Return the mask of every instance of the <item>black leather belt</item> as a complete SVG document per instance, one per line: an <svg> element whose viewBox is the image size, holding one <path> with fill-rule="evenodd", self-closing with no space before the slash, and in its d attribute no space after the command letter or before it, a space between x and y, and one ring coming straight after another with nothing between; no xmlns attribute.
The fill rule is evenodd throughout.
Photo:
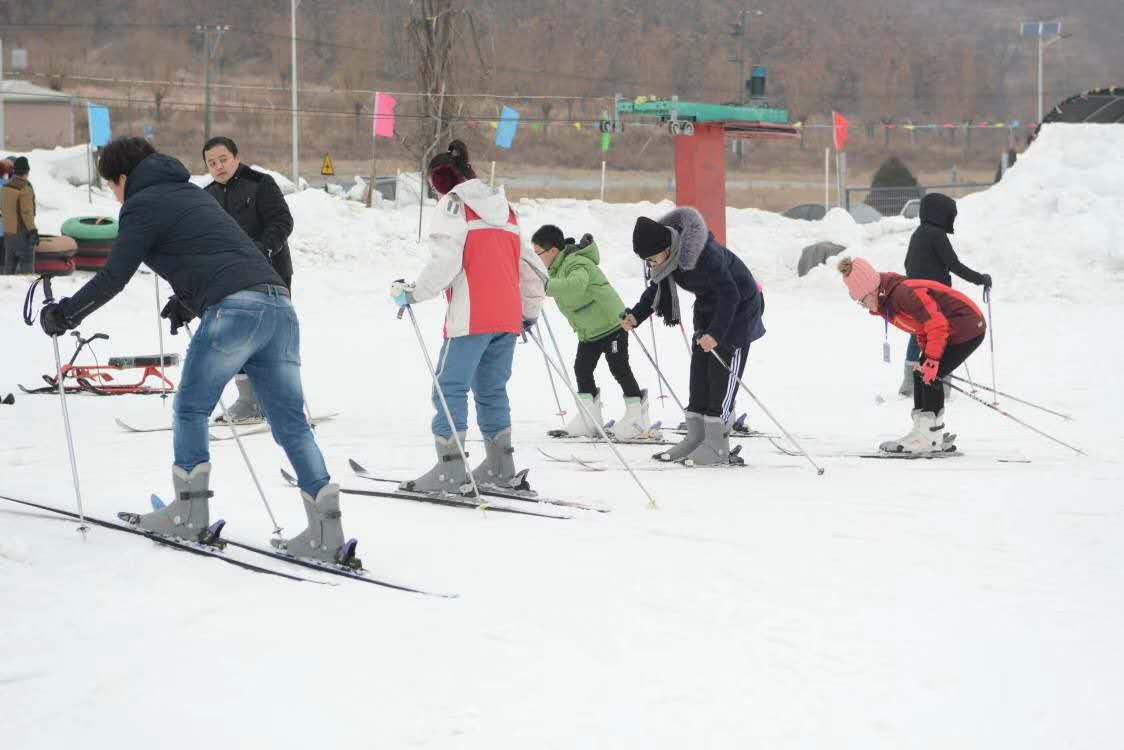
<svg viewBox="0 0 1124 750"><path fill-rule="evenodd" d="M274 293L281 296L290 297L290 292L286 287L278 285L263 283L246 288L242 291L248 291L257 292L265 294Z"/></svg>

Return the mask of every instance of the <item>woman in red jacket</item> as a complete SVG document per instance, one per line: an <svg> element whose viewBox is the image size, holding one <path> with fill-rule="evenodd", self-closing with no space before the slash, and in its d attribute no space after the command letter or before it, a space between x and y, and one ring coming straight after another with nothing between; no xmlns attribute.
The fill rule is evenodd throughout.
<svg viewBox="0 0 1124 750"><path fill-rule="evenodd" d="M853 300L898 328L916 337L922 352L922 362L914 372L914 392L913 429L902 439L881 443L882 451L919 453L950 450L952 446L944 445L944 390L939 380L960 366L983 341L986 327L982 313L970 298L946 285L931 280L909 279L895 273L879 273L863 258L843 258L837 266Z"/></svg>

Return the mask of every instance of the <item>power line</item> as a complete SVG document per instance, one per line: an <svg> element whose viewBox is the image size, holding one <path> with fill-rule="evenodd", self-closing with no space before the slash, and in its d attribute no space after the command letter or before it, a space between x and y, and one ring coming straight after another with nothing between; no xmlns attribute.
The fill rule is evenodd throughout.
<svg viewBox="0 0 1124 750"><path fill-rule="evenodd" d="M359 93L364 94L384 93L398 97L437 98L443 97L454 98L483 98L513 100L563 100L586 101L613 101L613 97L499 94L485 93L438 93L430 94L421 92L390 91L381 89L313 88L298 87L298 92L314 94L334 95ZM71 80L101 83L113 85L179 86L201 88L207 86L206 82L134 79L88 76L69 74L56 74L24 72L26 78L53 78L60 77ZM223 84L211 83L212 88L219 88L236 90L290 92L291 87L260 84Z"/></svg>

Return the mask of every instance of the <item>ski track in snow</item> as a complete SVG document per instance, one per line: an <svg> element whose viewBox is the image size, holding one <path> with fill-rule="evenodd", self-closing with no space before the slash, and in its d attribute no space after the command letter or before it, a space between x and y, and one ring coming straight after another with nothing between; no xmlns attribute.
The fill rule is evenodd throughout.
<svg viewBox="0 0 1124 750"><path fill-rule="evenodd" d="M962 201L955 246L966 263L996 277L994 308L999 388L1075 415L1073 424L1008 402L1010 412L1090 452L1079 458L959 395L948 403L947 421L965 457L934 462L872 461L831 455L868 450L907 427L909 406L895 396L906 338L892 331L893 366L880 362L882 324L856 308L830 267L795 278L800 247L822 238L842 241L883 268L899 268L913 223L896 218L861 227L835 212L822 222L794 222L766 212L729 210L729 238L765 286L767 336L752 348L746 375L753 390L828 470L821 478L800 458L780 455L764 440L739 440L750 470L640 472L662 507L654 512L605 446L582 445L579 453L614 471L593 472L543 459L535 446L560 455L577 451L545 436L560 421L534 344L518 345L511 388L517 459L543 494L606 503L612 514L581 513L567 523L344 495L344 524L367 568L379 578L461 597L444 601L352 583L329 587L274 580L95 527L83 542L74 522L0 502L0 747L193 748L219 737L229 747L633 748L1102 748L1120 745L1124 698L1123 511L1124 411L1113 380L1124 364L1115 321L1124 313L1124 131L1050 126L998 187ZM316 431L335 480L356 488L349 456L381 475L417 475L431 464L429 380L408 320L397 320L384 287L420 268L415 206L367 211L314 190L288 196L297 220L295 300L302 323L305 389L314 412L340 411ZM170 399L79 395L69 399L86 510L102 518L148 508L148 495L170 491L171 433L127 434L113 417L148 425L171 418ZM0 493L74 509L58 398L17 394L16 406L0 406ZM641 291L639 263L628 249L633 220L667 207L553 200L518 205L526 236L547 221L598 237L606 270L630 304ZM224 517L230 538L265 543L272 529L233 441L213 444L213 518ZM108 332L97 356L155 353L152 276L138 275L121 296L83 324L83 333ZM50 342L16 321L26 282L0 276L0 395L53 368ZM285 457L266 435L245 439L279 521L292 533L304 523L297 493L277 475ZM64 217L91 212L84 191L50 179L43 168L35 174L45 232ZM660 328L660 352L673 388L685 399L687 356L677 331ZM416 307L431 354L437 352L442 304ZM575 341L552 303L546 307L569 364ZM607 419L624 408L614 382L601 366ZM968 361L976 381L991 382L986 344ZM754 428L773 429L744 393L737 402ZM647 465L651 446L621 446L636 466ZM639 380L655 392L655 378L646 360L633 358ZM653 399L653 418L676 425L681 416ZM89 278L84 273L55 283L61 297ZM116 213L105 193L95 191L94 213ZM164 338L170 351L187 351L182 335Z"/></svg>

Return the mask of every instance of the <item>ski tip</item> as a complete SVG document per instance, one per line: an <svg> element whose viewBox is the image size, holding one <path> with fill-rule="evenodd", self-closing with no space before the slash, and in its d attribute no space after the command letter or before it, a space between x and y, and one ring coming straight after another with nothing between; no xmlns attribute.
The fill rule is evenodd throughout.
<svg viewBox="0 0 1124 750"><path fill-rule="evenodd" d="M349 458L348 461L349 465L353 472L358 473L367 473L367 470L363 466L353 459Z"/></svg>
<svg viewBox="0 0 1124 750"><path fill-rule="evenodd" d="M163 509L167 506L162 499L156 494L150 494L150 503L153 510L159 510Z"/></svg>

